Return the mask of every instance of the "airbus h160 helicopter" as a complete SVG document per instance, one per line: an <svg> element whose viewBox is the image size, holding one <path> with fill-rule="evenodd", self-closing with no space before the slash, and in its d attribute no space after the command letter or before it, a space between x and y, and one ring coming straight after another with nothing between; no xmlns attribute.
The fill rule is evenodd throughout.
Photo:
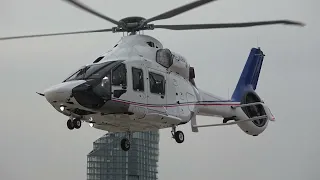
<svg viewBox="0 0 320 180"><path fill-rule="evenodd" d="M121 140L121 148L125 151L130 150L130 141L132 132L151 131L166 128L172 128L172 136L178 144L184 142L184 132L176 130L177 126L190 123L193 132L198 132L198 128L236 124L248 135L257 136L265 130L269 121L274 121L275 119L270 110L255 91L257 86L264 55L260 48L252 48L247 61L231 99L222 98L200 89L195 85L195 70L184 57L163 46L160 41L150 36L138 34L140 31L160 28L174 30L185 30L244 27L263 25L282 24L303 26L304 24L297 22L286 20L217 24L158 25L150 24L151 22L170 18L182 13L213 1L209 0L196 1L148 19L140 17L128 17L118 21L112 19L97 12L85 5L75 0L65 0L69 3L81 9L117 25L110 29L106 29L61 33L11 37L0 38L2 40L47 36L101 32L119 32L128 33L113 48L90 64L80 68L61 83L46 89L41 95L59 112L69 117L67 121L67 127L71 130L80 128L83 121L89 123L91 127L111 132L127 132L127 136ZM223 122L219 124L197 125L196 120L197 116L213 116L222 118Z"/></svg>

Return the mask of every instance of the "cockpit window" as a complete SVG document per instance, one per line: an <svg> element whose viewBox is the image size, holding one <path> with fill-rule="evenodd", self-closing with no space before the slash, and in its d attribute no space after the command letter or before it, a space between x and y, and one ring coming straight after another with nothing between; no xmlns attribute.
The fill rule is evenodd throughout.
<svg viewBox="0 0 320 180"><path fill-rule="evenodd" d="M65 80L64 82L69 81L76 80L93 79L97 79L102 78L105 74L107 72L111 70L117 63L116 62L118 61L110 61L103 63L90 65L82 67L82 68Z"/></svg>
<svg viewBox="0 0 320 180"><path fill-rule="evenodd" d="M104 57L105 56L100 56L102 57L98 57L93 63L97 63L101 61Z"/></svg>
<svg viewBox="0 0 320 180"><path fill-rule="evenodd" d="M126 73L127 73L126 69L125 64L120 64L119 66L115 68L112 72L112 85L119 86L126 86L127 84Z"/></svg>
<svg viewBox="0 0 320 180"><path fill-rule="evenodd" d="M98 77L101 76L102 71L101 73L100 69L104 69L103 68L108 66L111 63L109 62L107 63L99 64L87 66L85 72L85 78L94 78L98 76Z"/></svg>
<svg viewBox="0 0 320 180"><path fill-rule="evenodd" d="M83 75L83 72L81 68L80 70L78 70L67 79L64 81L66 81L69 80L67 81L71 80L75 80Z"/></svg>

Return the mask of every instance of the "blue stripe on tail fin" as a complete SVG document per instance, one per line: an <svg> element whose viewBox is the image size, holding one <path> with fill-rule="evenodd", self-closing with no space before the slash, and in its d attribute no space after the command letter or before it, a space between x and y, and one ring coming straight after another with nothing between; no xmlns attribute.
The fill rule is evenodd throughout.
<svg viewBox="0 0 320 180"><path fill-rule="evenodd" d="M263 61L265 55L263 53L260 48L252 48L246 63L244 67L241 75L232 96L232 100L235 101L241 101L241 99L246 92L255 90L257 86L262 65Z"/></svg>

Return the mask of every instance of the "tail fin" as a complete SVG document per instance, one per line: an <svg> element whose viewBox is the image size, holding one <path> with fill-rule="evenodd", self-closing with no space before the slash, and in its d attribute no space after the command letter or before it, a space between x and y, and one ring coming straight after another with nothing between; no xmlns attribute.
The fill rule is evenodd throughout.
<svg viewBox="0 0 320 180"><path fill-rule="evenodd" d="M233 101L241 101L241 99L246 92L251 91L251 92L255 90L257 86L261 69L263 61L265 55L263 53L260 48L252 48L246 63L243 70L236 87L233 93L232 98Z"/></svg>

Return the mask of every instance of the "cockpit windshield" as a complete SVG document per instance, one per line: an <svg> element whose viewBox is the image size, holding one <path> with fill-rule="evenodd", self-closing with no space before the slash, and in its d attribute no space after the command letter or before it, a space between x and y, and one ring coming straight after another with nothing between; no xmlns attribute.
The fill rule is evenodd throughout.
<svg viewBox="0 0 320 180"><path fill-rule="evenodd" d="M81 68L64 81L64 82L76 80L96 79L100 79L115 66L121 61L109 61L107 62L85 66Z"/></svg>

